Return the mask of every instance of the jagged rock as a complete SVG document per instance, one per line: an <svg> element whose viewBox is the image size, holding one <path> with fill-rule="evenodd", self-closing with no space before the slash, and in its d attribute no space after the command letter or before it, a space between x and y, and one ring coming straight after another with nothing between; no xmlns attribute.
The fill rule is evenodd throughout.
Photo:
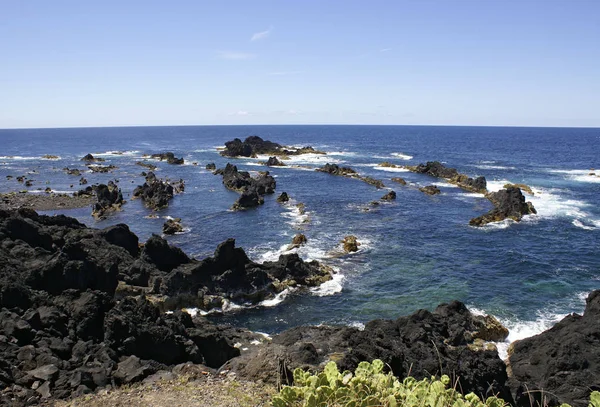
<svg viewBox="0 0 600 407"><path fill-rule="evenodd" d="M158 210L168 206L168 201L174 197L174 189L172 185L162 180L157 179L154 173L150 172L146 177L146 182L141 186L136 187L133 192L133 198L141 198L147 207L154 210Z"/></svg>
<svg viewBox="0 0 600 407"><path fill-rule="evenodd" d="M511 403L512 397L505 386L507 375L504 363L499 359L497 351L490 349L473 350L468 345L473 343L473 332L477 330L478 324L474 317L461 302L440 305L434 312L420 310L409 316L401 317L394 321L376 320L369 322L362 331L352 327L338 327L326 326L293 328L273 337L271 343L252 350L228 362L223 369L232 369L240 377L252 380L262 380L269 383L291 384L293 378L291 372L298 367L317 371L329 360L335 361L341 370L354 370L359 362L380 359L401 379L409 375L420 378L449 374L456 389L464 393L472 392L488 397L496 394Z"/></svg>
<svg viewBox="0 0 600 407"><path fill-rule="evenodd" d="M289 197L287 193L286 192L282 192L277 198L276 201L279 203L285 203L289 201Z"/></svg>
<svg viewBox="0 0 600 407"><path fill-rule="evenodd" d="M165 153L152 154L150 158L158 159L161 161L166 160L168 164L172 164L179 165L184 164L184 159L175 157L174 153L170 152Z"/></svg>
<svg viewBox="0 0 600 407"><path fill-rule="evenodd" d="M268 160L266 163L267 166L285 166L285 164L277 159L277 157L273 156L271 158L270 156Z"/></svg>
<svg viewBox="0 0 600 407"><path fill-rule="evenodd" d="M149 169L151 171L155 171L157 168L157 166L152 164L145 161L138 161L137 160L136 165Z"/></svg>
<svg viewBox="0 0 600 407"><path fill-rule="evenodd" d="M390 179L394 182L398 183L402 185L407 185L407 183L403 178L397 177L393 177L395 178Z"/></svg>
<svg viewBox="0 0 600 407"><path fill-rule="evenodd" d="M360 246L360 244L357 240L357 238L353 235L349 235L345 237L344 238L341 242L343 244L343 248L346 253L354 252L358 251L358 246Z"/></svg>
<svg viewBox="0 0 600 407"><path fill-rule="evenodd" d="M417 166L410 166L404 167L412 171L418 173L425 174L439 178L444 178L449 182L469 191L480 193L487 193L487 183L485 177L478 177L474 179L467 176L467 175L459 173L455 168L449 168L437 161L431 161L424 164L420 164Z"/></svg>
<svg viewBox="0 0 600 407"><path fill-rule="evenodd" d="M381 197L381 200L388 201L395 200L396 198L396 192L392 190L393 191L388 192L388 193Z"/></svg>
<svg viewBox="0 0 600 407"><path fill-rule="evenodd" d="M290 245L288 245L287 250L291 250L299 247L306 244L307 243L307 239L305 235L300 233L299 233L294 236Z"/></svg>
<svg viewBox="0 0 600 407"><path fill-rule="evenodd" d="M119 167L117 167L113 165L101 166L103 165L87 165L88 168L94 173L106 173L111 172Z"/></svg>
<svg viewBox="0 0 600 407"><path fill-rule="evenodd" d="M358 179L362 181L375 186L379 189L386 187L382 181L367 176L363 176L359 175L356 171L351 168L347 167L340 167L336 164L332 164L327 163L323 167L316 169L316 171L328 173L328 174L350 178Z"/></svg>
<svg viewBox="0 0 600 407"><path fill-rule="evenodd" d="M441 192L439 188L437 186L433 185L429 185L418 189L421 191L429 195L433 195L440 194Z"/></svg>
<svg viewBox="0 0 600 407"><path fill-rule="evenodd" d="M506 188L515 187L520 188L522 192L524 191L529 194L533 196L535 195L534 191L530 187L526 185L521 183L517 184L513 184L509 183L503 186L503 188L508 189Z"/></svg>
<svg viewBox="0 0 600 407"><path fill-rule="evenodd" d="M237 167L228 163L224 169L220 169L214 172L217 175L223 175L223 183L227 188L237 192L241 192L240 198L236 201L232 207L233 210L238 210L250 208L258 206L264 203L263 195L274 193L276 186L276 180L267 172L260 172L257 178L251 177L249 173L245 171L238 171Z"/></svg>
<svg viewBox="0 0 600 407"><path fill-rule="evenodd" d="M95 190L97 197L97 202L93 205L92 215L96 218L103 218L111 211L119 210L125 202L123 198L121 190L116 185L113 181L109 181L108 185L102 184L95 186Z"/></svg>
<svg viewBox="0 0 600 407"><path fill-rule="evenodd" d="M67 167L63 168L63 169L68 175L81 176L81 171L78 169L70 169Z"/></svg>
<svg viewBox="0 0 600 407"><path fill-rule="evenodd" d="M216 170L216 166L215 163L211 163L207 164L205 168L208 170L212 171Z"/></svg>
<svg viewBox="0 0 600 407"><path fill-rule="evenodd" d="M535 336L514 342L509 353L509 366L512 373L510 385L516 404L522 407L541 404L551 406L557 406L561 403L567 403L574 407L583 407L588 406L590 391L600 391L600 361L598 354L600 343L600 291L596 290L588 295L584 315L572 314L566 317L549 330Z"/></svg>
<svg viewBox="0 0 600 407"><path fill-rule="evenodd" d="M537 213L531 202L526 202L524 196L519 188L515 187L510 187L485 195L492 203L495 207L486 214L470 220L469 224L472 226L482 226L488 223L501 221L507 219L511 219L516 221L520 221L524 215L533 214Z"/></svg>
<svg viewBox="0 0 600 407"><path fill-rule="evenodd" d="M258 192L257 187L246 187L237 201L233 204L232 209L235 210L242 210L251 208L256 207L263 204L264 200L262 196Z"/></svg>
<svg viewBox="0 0 600 407"><path fill-rule="evenodd" d="M183 232L183 228L181 224L181 220L180 218L176 218L174 219L169 219L164 223L163 228L163 233L167 235L174 235L172 234Z"/></svg>
<svg viewBox="0 0 600 407"><path fill-rule="evenodd" d="M225 143L225 148L220 153L221 155L231 157L237 157L241 156L246 157L256 157L257 155L284 156L297 155L310 153L317 154L326 154L309 146L298 148L286 147L279 144L261 138L257 136L249 136L242 142L238 137Z"/></svg>
<svg viewBox="0 0 600 407"><path fill-rule="evenodd" d="M86 154L81 160L81 161L92 162L103 162L106 160L104 159L99 157L95 157L91 154Z"/></svg>

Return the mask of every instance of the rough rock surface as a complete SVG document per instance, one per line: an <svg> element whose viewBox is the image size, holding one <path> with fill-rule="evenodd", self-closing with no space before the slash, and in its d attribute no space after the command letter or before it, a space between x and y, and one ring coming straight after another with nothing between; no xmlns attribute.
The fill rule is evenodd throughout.
<svg viewBox="0 0 600 407"><path fill-rule="evenodd" d="M274 156L270 157L266 163L267 166L285 166L285 163L282 162Z"/></svg>
<svg viewBox="0 0 600 407"><path fill-rule="evenodd" d="M600 310L600 290L589 294L583 316L575 314L566 317L552 328L538 335L515 342L509 351L509 364L512 374L510 383L517 406L528 407L545 401L544 405L554 406L564 402L576 407L587 407L591 391L600 391Z"/></svg>
<svg viewBox="0 0 600 407"><path fill-rule="evenodd" d="M313 370L323 366L328 360L334 360L341 370L354 370L360 361L371 361L377 357L390 366L395 375L403 378L410 374L418 378L447 374L457 383L457 388L465 393L472 391L479 395L489 396L498 394L510 402L510 394L505 386L507 375L504 362L500 360L496 350L474 350L468 346L479 333L480 327L484 324L480 317L472 315L461 302L440 305L433 313L422 309L409 316L394 320L375 320L368 323L362 331L352 327L337 327L325 326L292 328L274 337L272 343L232 360L226 364L226 368L232 368L240 377L272 383L291 383L293 369L299 367ZM272 371L280 371L279 376L273 375Z"/></svg>
<svg viewBox="0 0 600 407"><path fill-rule="evenodd" d="M349 235L345 237L344 238L341 242L343 246L343 250L347 253L354 252L358 251L358 246L360 246L360 242L358 242L356 236L352 235Z"/></svg>
<svg viewBox="0 0 600 407"><path fill-rule="evenodd" d="M394 182L398 183L402 185L407 185L407 183L403 178L399 177L395 177L391 179Z"/></svg>
<svg viewBox="0 0 600 407"><path fill-rule="evenodd" d="M418 189L421 191L429 195L433 195L440 194L441 192L439 188L437 186L433 185L429 185Z"/></svg>
<svg viewBox="0 0 600 407"><path fill-rule="evenodd" d="M183 228L181 224L181 219L179 218L175 218L173 219L168 219L163 225L163 233L167 235L172 235L176 233L179 233L183 231Z"/></svg>
<svg viewBox="0 0 600 407"><path fill-rule="evenodd" d="M81 161L92 162L103 162L106 160L104 159L99 157L95 157L91 154L88 153L88 154L84 156L81 160Z"/></svg>
<svg viewBox="0 0 600 407"><path fill-rule="evenodd" d="M151 158L158 159L161 161L167 161L167 163L172 164L179 165L184 164L184 159L175 157L174 153L172 152L166 152L164 153L153 154L152 153Z"/></svg>
<svg viewBox="0 0 600 407"><path fill-rule="evenodd" d="M439 178L444 178L449 182L469 191L481 193L487 193L487 183L485 177L471 178L464 174L459 173L455 168L446 167L438 161L431 161L424 164L420 164L416 166L407 166L406 168L414 172L428 175Z"/></svg>
<svg viewBox="0 0 600 407"><path fill-rule="evenodd" d="M336 164L327 163L322 167L315 170L333 175L340 176L357 179L367 183L376 186L378 189L386 187L382 181L366 176L362 176L358 174L355 170L349 167L341 167Z"/></svg>
<svg viewBox="0 0 600 407"><path fill-rule="evenodd" d="M392 190L380 198L381 200L388 201L395 200L397 196L396 197L396 192Z"/></svg>
<svg viewBox="0 0 600 407"><path fill-rule="evenodd" d="M104 166L100 165L87 165L87 166L93 174L94 173L106 173L111 172L118 168L117 166L111 165Z"/></svg>
<svg viewBox="0 0 600 407"><path fill-rule="evenodd" d="M104 218L110 212L120 209L125 202L123 199L122 193L120 189L113 181L109 181L108 185L102 184L93 187L97 197L97 202L93 205L92 214L95 218Z"/></svg>
<svg viewBox="0 0 600 407"><path fill-rule="evenodd" d="M245 331L216 326L202 318L194 318L180 311L165 315L150 299L161 291L192 292L185 283L195 282L194 288L206 293L221 292L225 296L241 298L246 292L251 298L262 290L272 292L294 284L317 284L327 275L313 263L306 263L294 255L284 256L278 261L262 265L250 262L242 250L235 248L232 240L219 245L215 257L200 261L188 258L181 250L170 246L158 236L153 236L141 249L137 237L123 224L100 230L88 228L74 219L63 216L45 216L22 208L18 211L0 211L0 406L38 405L42 399L67 398L118 385L139 381L161 370L171 370L175 364L190 362L217 368L241 352L232 344L256 337ZM141 288L147 295L135 296L124 295L121 286Z"/></svg>
<svg viewBox="0 0 600 407"><path fill-rule="evenodd" d="M298 148L286 147L274 142L264 140L258 136L248 136L243 142L238 138L225 143L225 149L220 152L221 155L231 157L237 157L241 156L246 157L255 157L258 155L281 156L299 155L308 153L319 154L326 154L309 146Z"/></svg>
<svg viewBox="0 0 600 407"><path fill-rule="evenodd" d="M215 163L208 163L205 167L205 169L212 171L216 170L216 166Z"/></svg>
<svg viewBox="0 0 600 407"><path fill-rule="evenodd" d="M246 171L238 171L237 167L228 163L225 168L215 171L214 175L222 175L223 179L223 184L229 189L241 193L240 197L234 204L232 209L237 210L245 209L255 207L264 203L263 195L268 194L273 194L276 187L276 183L275 178L270 175L268 171L264 172L260 172L258 177L254 178Z"/></svg>
<svg viewBox="0 0 600 407"><path fill-rule="evenodd" d="M488 223L501 221L507 219L511 219L516 221L520 221L524 215L533 214L537 213L532 203L524 201L526 200L519 187L509 186L510 187L485 195L492 203L494 207L491 211L486 214L470 220L469 224L472 226L482 226Z"/></svg>
<svg viewBox="0 0 600 407"><path fill-rule="evenodd" d="M154 210L158 210L167 206L170 199L172 199L175 191L172 185L165 181L156 178L154 173L150 172L146 177L146 182L141 186L136 187L133 192L133 198L141 198L146 206Z"/></svg>
<svg viewBox="0 0 600 407"><path fill-rule="evenodd" d="M287 193L286 192L282 192L277 198L276 201L279 203L285 203L289 201L289 197Z"/></svg>

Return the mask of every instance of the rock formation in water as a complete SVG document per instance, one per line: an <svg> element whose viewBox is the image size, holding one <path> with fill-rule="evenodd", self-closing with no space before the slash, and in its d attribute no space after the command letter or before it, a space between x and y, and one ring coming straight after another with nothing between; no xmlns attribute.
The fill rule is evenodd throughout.
<svg viewBox="0 0 600 407"><path fill-rule="evenodd" d="M426 174L434 177L446 179L449 182L458 186L463 189L473 192L487 194L487 183L485 177L472 178L460 173L454 168L445 167L444 165L437 161L431 161L424 164L420 164L416 166L410 166L404 167L415 173Z"/></svg>
<svg viewBox="0 0 600 407"><path fill-rule="evenodd" d="M517 222L521 220L524 215L533 214L537 213L532 203L526 201L519 187L509 186L508 188L500 190L496 192L489 193L485 196L493 203L494 208L486 214L472 219L468 222L472 226L482 226L488 223L501 221L507 219L511 219Z"/></svg>
<svg viewBox="0 0 600 407"><path fill-rule="evenodd" d="M367 183L375 186L379 189L386 187L383 182L368 176L362 176L353 169L349 167L340 167L336 164L327 163L319 169L318 167L315 171L327 173L333 175L340 176L357 179Z"/></svg>
<svg viewBox="0 0 600 407"><path fill-rule="evenodd" d="M166 162L170 164L179 165L184 164L184 159L175 157L174 153L172 152L166 152L164 153L153 154L152 153L151 158L158 159L161 161L168 161Z"/></svg>
<svg viewBox="0 0 600 407"><path fill-rule="evenodd" d="M245 209L255 207L264 203L263 196L267 194L273 194L276 187L276 180L267 172L260 172L258 177L254 178L246 171L238 171L237 167L228 163L225 168L214 171L214 175L222 175L223 179L223 184L229 189L241 193L240 197L234 204L232 208L235 210Z"/></svg>
<svg viewBox="0 0 600 407"><path fill-rule="evenodd" d="M419 188L420 191L429 195L433 195L440 194L441 192L439 188L437 186L433 185L429 185L424 187Z"/></svg>
<svg viewBox="0 0 600 407"><path fill-rule="evenodd" d="M313 147L309 146L299 148L287 147L277 143L265 140L258 136L249 136L242 142L238 137L225 143L225 148L220 153L221 155L229 157L255 157L258 155L281 156L283 157L288 156L305 154L309 153L318 154L325 154L324 152L316 150Z"/></svg>
<svg viewBox="0 0 600 407"><path fill-rule="evenodd" d="M99 157L95 157L91 154L86 154L81 160L81 161L92 162L103 162L106 160L104 159Z"/></svg>
<svg viewBox="0 0 600 407"><path fill-rule="evenodd" d="M133 198L141 198L145 205L147 207L154 210L158 210L168 206L169 200L173 198L175 192L173 185L163 180L157 178L154 173L151 172L146 175L146 182L142 185L135 188L133 192ZM181 188L181 180L178 187Z"/></svg>
<svg viewBox="0 0 600 407"><path fill-rule="evenodd" d="M105 218L107 214L120 209L124 202L121 190L113 181L109 181L108 185L102 184L96 185L92 188L97 196L97 202L93 205L92 214L95 218ZM78 194L84 196L86 192Z"/></svg>

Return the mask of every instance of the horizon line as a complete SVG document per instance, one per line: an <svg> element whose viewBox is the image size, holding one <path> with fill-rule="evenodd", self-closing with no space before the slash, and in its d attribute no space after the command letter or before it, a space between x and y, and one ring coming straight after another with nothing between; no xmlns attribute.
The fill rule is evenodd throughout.
<svg viewBox="0 0 600 407"><path fill-rule="evenodd" d="M162 127L248 127L271 126L275 127L290 126L366 126L409 127L484 127L507 128L546 128L569 129L600 129L600 126L560 126L538 125L484 125L462 124L384 124L346 123L321 123L275 124L264 123L260 124L175 124L153 125L142 125L138 124L126 125L104 125L74 126L46 127L12 127L0 128L0 131L9 130L49 130L72 129L113 128L139 128Z"/></svg>

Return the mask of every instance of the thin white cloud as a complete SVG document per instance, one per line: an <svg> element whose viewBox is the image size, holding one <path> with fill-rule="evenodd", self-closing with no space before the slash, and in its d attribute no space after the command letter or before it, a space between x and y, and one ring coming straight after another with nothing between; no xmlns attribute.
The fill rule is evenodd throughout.
<svg viewBox="0 0 600 407"><path fill-rule="evenodd" d="M216 56L220 59L233 60L247 60L256 58L257 56L256 54L240 52L230 51L218 51Z"/></svg>
<svg viewBox="0 0 600 407"><path fill-rule="evenodd" d="M229 116L251 116L252 114L250 112L242 110L238 110L240 111L234 112L229 114Z"/></svg>
<svg viewBox="0 0 600 407"><path fill-rule="evenodd" d="M304 71L274 71L276 72L272 72L268 73L268 75L273 76L278 76L293 75L300 74Z"/></svg>
<svg viewBox="0 0 600 407"><path fill-rule="evenodd" d="M256 41L264 39L270 36L271 30L272 32L273 27L271 27L265 31L254 33L251 38L250 41Z"/></svg>
<svg viewBox="0 0 600 407"><path fill-rule="evenodd" d="M378 51L380 52L387 52L392 50L392 48L383 48Z"/></svg>

